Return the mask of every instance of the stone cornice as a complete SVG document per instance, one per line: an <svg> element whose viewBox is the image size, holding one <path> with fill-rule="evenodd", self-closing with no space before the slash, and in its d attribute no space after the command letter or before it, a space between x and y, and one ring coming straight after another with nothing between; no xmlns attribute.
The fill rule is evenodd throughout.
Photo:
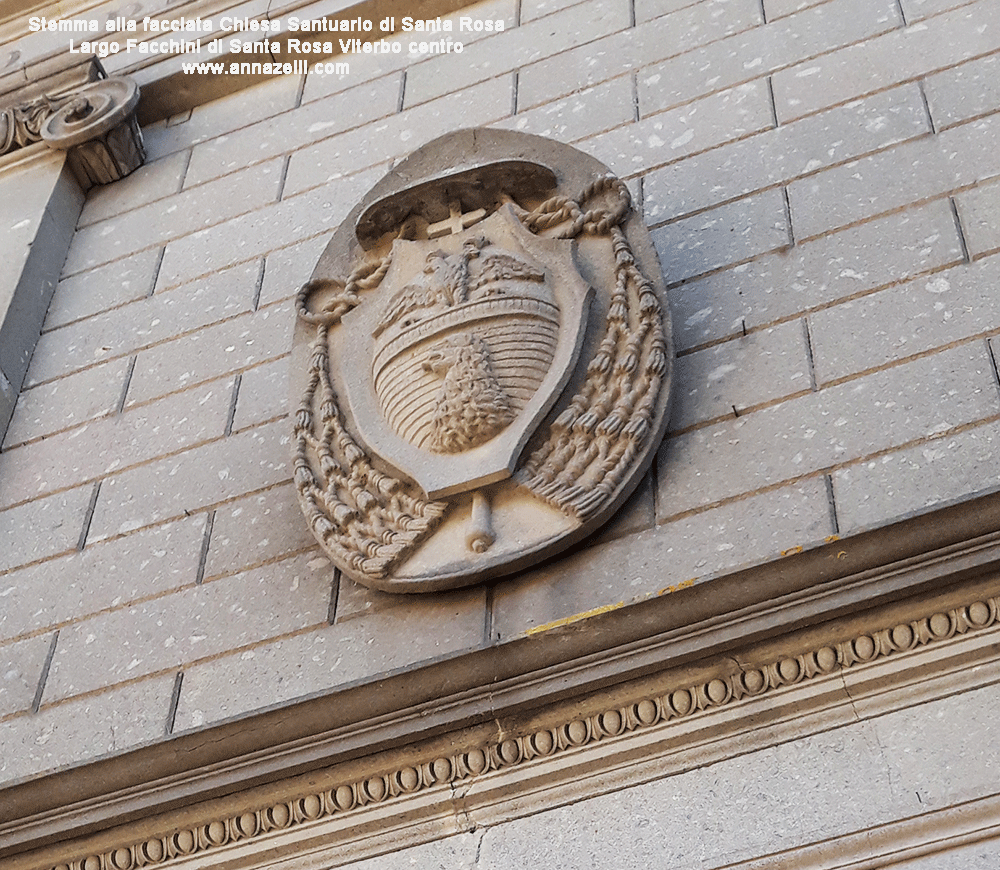
<svg viewBox="0 0 1000 870"><path fill-rule="evenodd" d="M887 659L908 656L905 683L920 678L920 653L932 647L939 679L944 670L938 648L960 639L944 655L952 657L951 670L976 664L991 674L996 670L1000 599L981 588L966 590L966 603L948 607L944 595L925 601L923 614L892 623L880 612L785 641L787 652L767 658L768 648L749 662L738 653L693 681L678 672L652 677L616 690L553 705L515 723L502 722L371 758L365 763L321 771L269 796L261 790L239 797L234 811L207 804L186 813L187 819L168 818L145 825L140 837L128 837L128 826L100 850L66 846L12 863L13 868L132 870L144 866L182 866L202 856L214 866L257 866L256 851L269 852L268 840L277 839L311 848L337 831L340 843L354 816L359 818L347 840L363 840L372 832L363 824L374 811L382 828L410 824L409 812L434 813L434 804L450 805L456 790L478 787L478 805L489 805L491 790L508 793L511 781L544 783L546 793L566 787L583 767L593 779L596 768L606 774L630 766L632 759L674 754L720 741L733 727L734 708L747 704L757 726L770 718L772 726L790 714L799 721L818 714L824 721L800 725L801 731L820 730L841 715L838 710L866 693L866 682L880 691L898 681L877 672ZM846 671L863 671L849 695L841 685ZM583 797L608 790L596 784ZM845 634L851 623L869 625ZM728 753L748 750L743 741ZM551 804L550 796L529 803ZM986 584L1000 592L1000 582ZM59 865L47 857L58 853ZM704 725L688 724L703 717ZM908 703L919 701L910 693Z"/></svg>
<svg viewBox="0 0 1000 870"><path fill-rule="evenodd" d="M18 868L53 866L64 852L23 854L63 839L89 838L96 853L111 839L123 848L139 847L113 826L131 822L148 838L219 822L231 836L249 842L268 825L279 834L310 818L332 824L347 814L417 798L448 782L506 776L536 764L579 764L567 754L660 732L687 735L689 721L750 705L811 685L842 686L834 676L911 656L990 634L996 622L1000 536L990 533L961 544L946 542L995 528L1000 497L994 495L773 563L713 580L711 586L651 599L555 630L325 695L1 790L8 820L0 828L0 854ZM284 801L289 814L286 827L266 815L266 809ZM920 673L914 663L893 680ZM217 848L214 833L203 848Z"/></svg>

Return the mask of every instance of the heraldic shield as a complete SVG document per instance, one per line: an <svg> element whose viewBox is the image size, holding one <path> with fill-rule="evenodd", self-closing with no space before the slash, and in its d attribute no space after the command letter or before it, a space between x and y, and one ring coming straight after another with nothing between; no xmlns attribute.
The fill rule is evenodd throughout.
<svg viewBox="0 0 1000 870"><path fill-rule="evenodd" d="M581 540L609 519L648 469L668 421L672 354L662 278L648 234L631 207L627 188L596 161L566 145L507 131L460 131L426 145L384 177L340 226L297 298L298 324L293 355L294 473L299 500L311 529L336 566L357 582L386 591L415 592L459 587L523 569Z"/></svg>

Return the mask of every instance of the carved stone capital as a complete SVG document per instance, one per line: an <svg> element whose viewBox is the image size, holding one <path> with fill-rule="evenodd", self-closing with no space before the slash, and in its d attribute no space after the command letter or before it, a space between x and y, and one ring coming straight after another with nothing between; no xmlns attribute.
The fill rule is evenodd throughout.
<svg viewBox="0 0 1000 870"><path fill-rule="evenodd" d="M139 98L139 86L128 76L97 80L58 95L40 94L0 108L0 155L43 140L50 148L68 151L70 165L83 187L115 181L128 175L144 162L145 152L135 113Z"/></svg>

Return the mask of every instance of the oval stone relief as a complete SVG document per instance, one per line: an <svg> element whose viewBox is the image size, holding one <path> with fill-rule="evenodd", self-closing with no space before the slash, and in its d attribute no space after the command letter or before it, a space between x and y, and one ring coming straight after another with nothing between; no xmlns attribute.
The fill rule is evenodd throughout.
<svg viewBox="0 0 1000 870"><path fill-rule="evenodd" d="M341 224L297 298L298 319L293 356L294 476L301 507L317 539L340 570L364 585L392 592L432 591L463 586L518 571L581 540L607 521L645 474L667 425L673 354L664 287L656 254L626 187L596 160L567 145L509 131L478 129L452 133L422 147L381 179Z"/></svg>

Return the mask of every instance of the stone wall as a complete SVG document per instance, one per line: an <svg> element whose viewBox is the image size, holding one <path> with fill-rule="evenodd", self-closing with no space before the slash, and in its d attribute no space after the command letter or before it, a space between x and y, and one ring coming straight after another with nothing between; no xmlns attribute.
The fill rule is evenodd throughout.
<svg viewBox="0 0 1000 870"><path fill-rule="evenodd" d="M0 776L8 785L313 695L556 630L562 625L674 592L711 596L716 578L807 551L850 564L857 535L998 490L1000 277L1000 10L994 0L583 0L489 0L460 12L506 22L503 34L469 36L462 56L351 56L348 76L279 77L146 126L147 164L126 179L88 194L0 454ZM294 297L338 223L366 190L400 158L441 133L476 125L517 129L573 143L625 178L651 230L668 284L678 357L672 423L652 473L607 530L560 559L490 586L413 598L371 592L336 574L309 536L291 482L288 376ZM917 725L902 710L779 750L770 748L522 821L398 854L398 866L512 866L539 860L585 866L589 854L629 854L629 865L714 866L784 849L786 823L796 828L789 849L994 792L975 763L964 785L921 797L924 780L972 760L996 733L989 716L965 718L954 700L923 708ZM899 866L986 868L996 850L973 846L949 860ZM991 689L968 688L970 709L989 711ZM965 724L972 741L964 750L948 745Z"/></svg>

